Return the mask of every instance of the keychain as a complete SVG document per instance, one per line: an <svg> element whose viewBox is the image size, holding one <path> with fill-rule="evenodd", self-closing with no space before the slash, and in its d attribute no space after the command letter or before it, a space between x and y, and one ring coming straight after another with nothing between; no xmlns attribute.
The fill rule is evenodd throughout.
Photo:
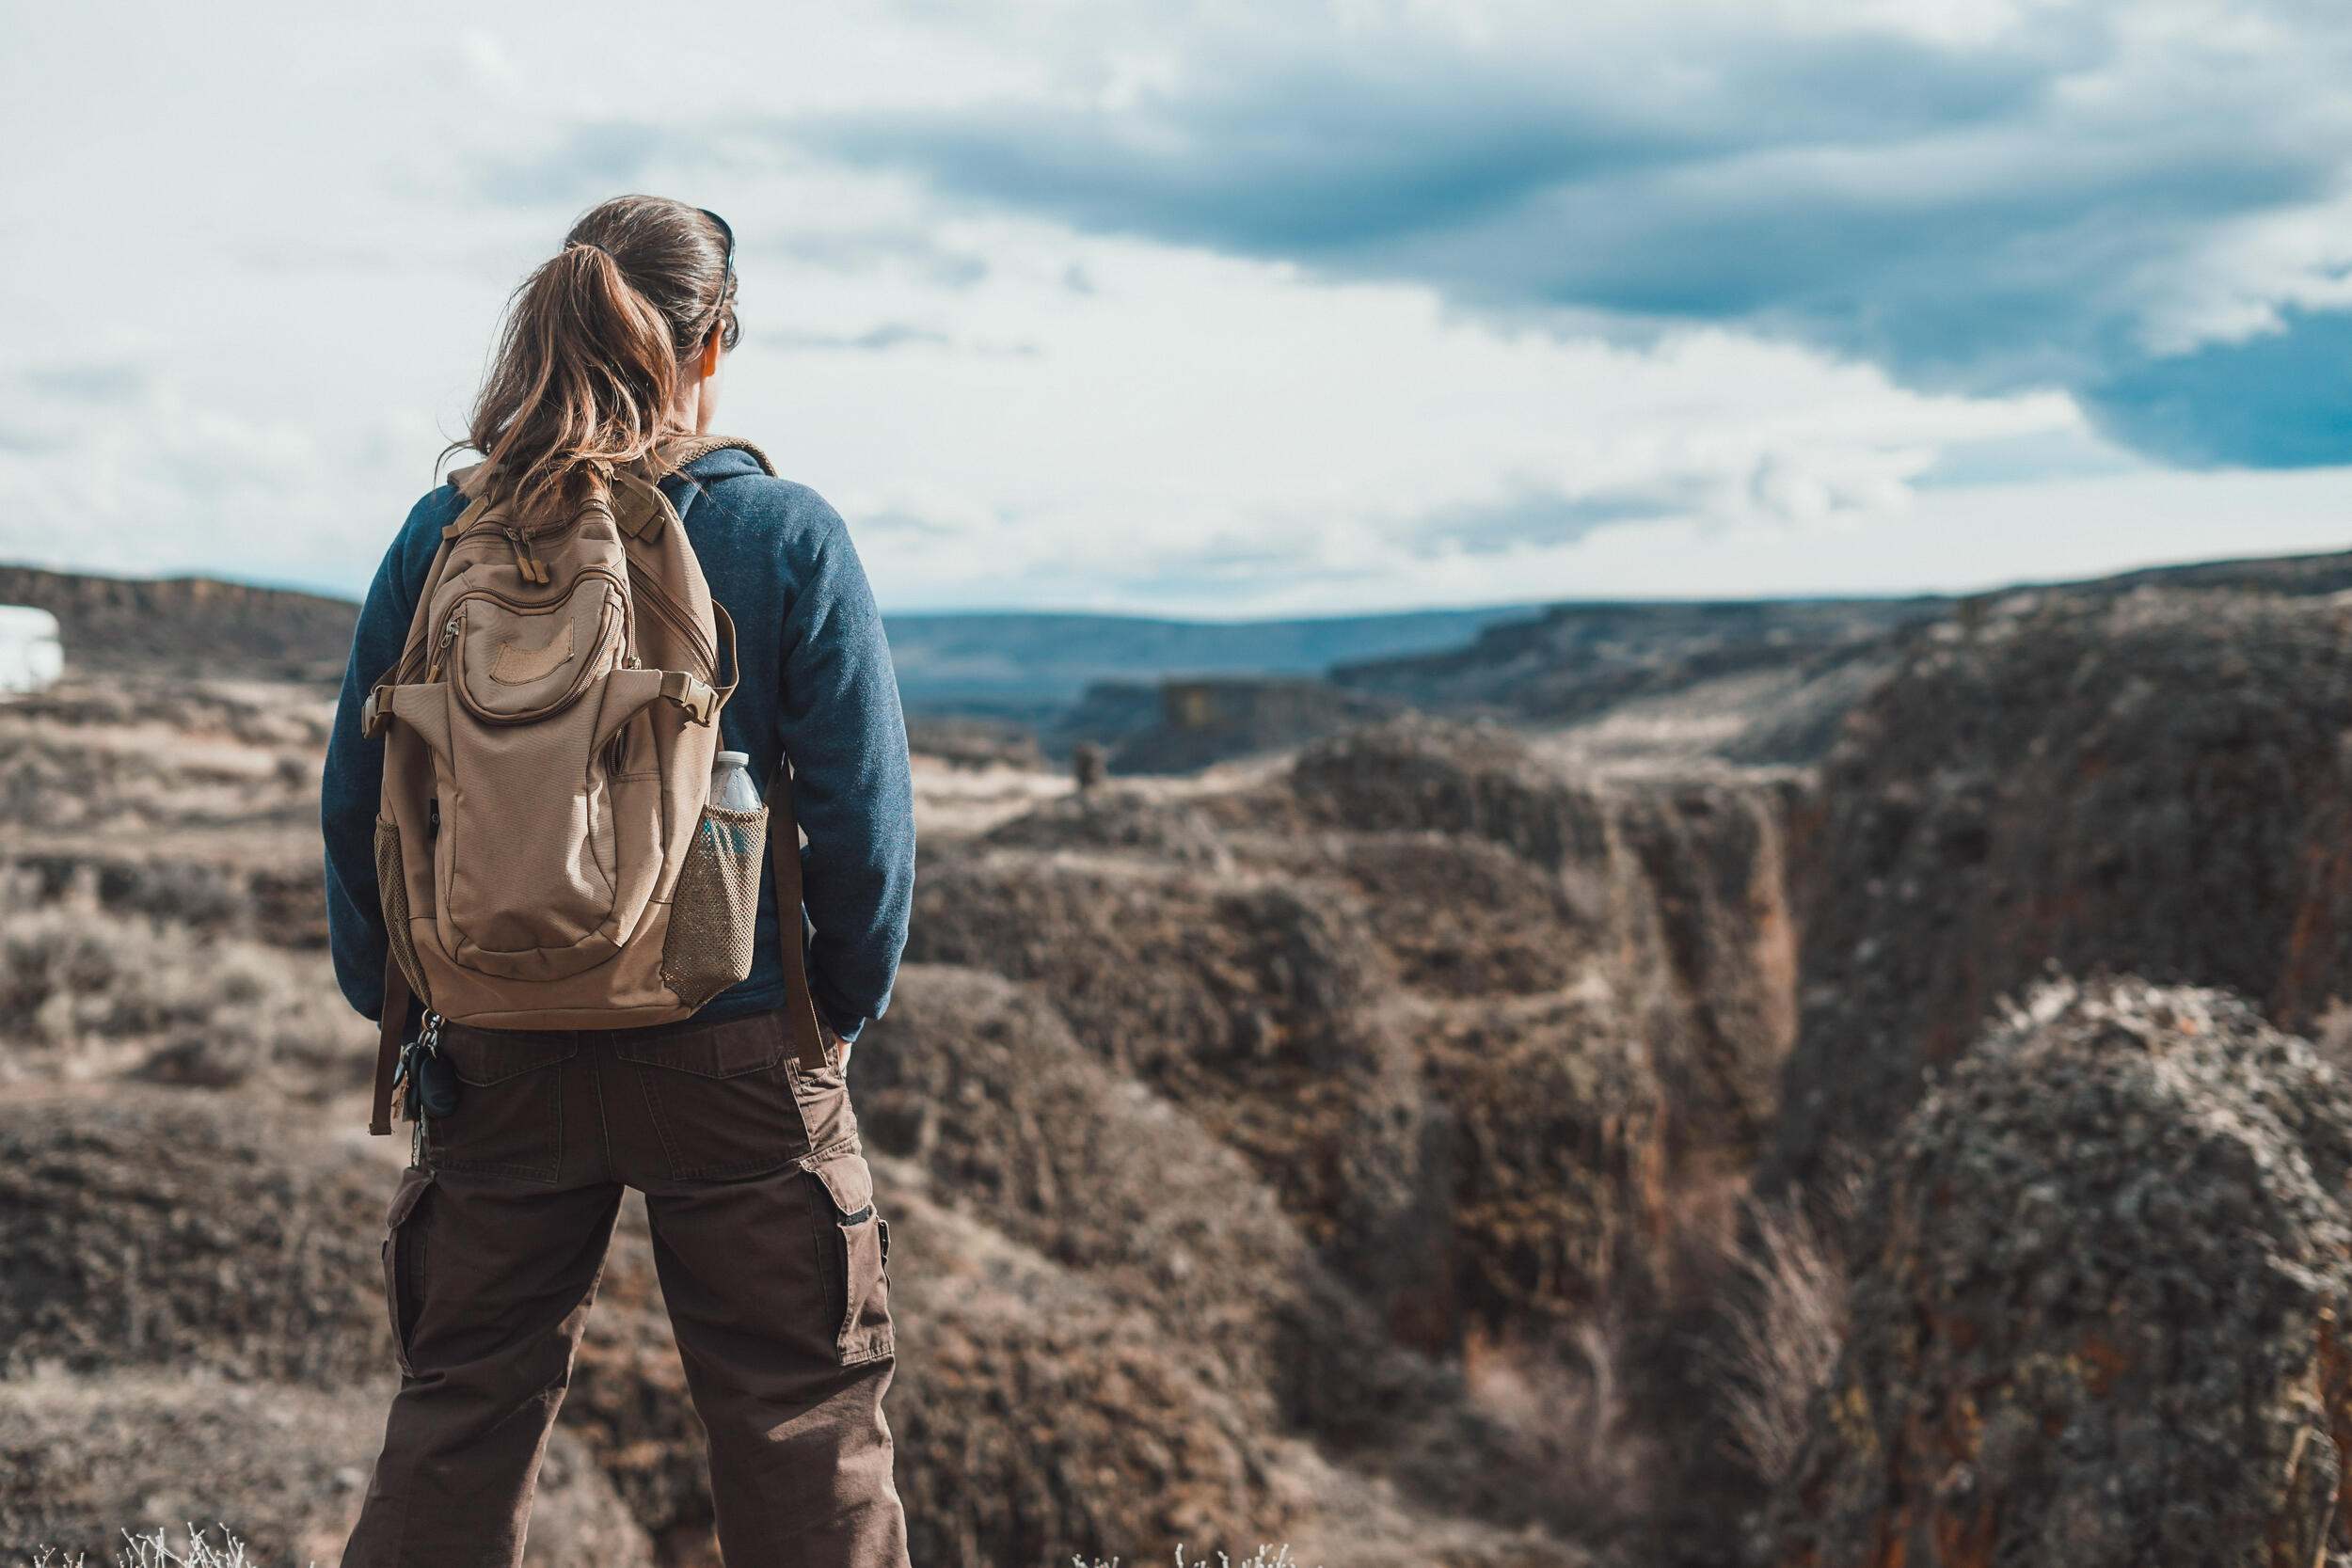
<svg viewBox="0 0 2352 1568"><path fill-rule="evenodd" d="M412 1124L412 1164L421 1164L426 1120L453 1114L458 1102L460 1085L453 1066L439 1052L438 1040L443 1020L437 1012L426 1011L421 1034L403 1050L395 1076L395 1092L405 1089L405 1110Z"/></svg>

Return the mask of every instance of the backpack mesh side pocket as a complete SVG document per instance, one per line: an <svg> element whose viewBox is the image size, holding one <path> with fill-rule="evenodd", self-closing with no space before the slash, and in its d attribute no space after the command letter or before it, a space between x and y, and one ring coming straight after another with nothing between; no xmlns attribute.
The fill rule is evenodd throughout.
<svg viewBox="0 0 2352 1568"><path fill-rule="evenodd" d="M766 848L768 812L765 806L752 812L706 807L675 887L662 955L661 977L687 1006L697 1007L749 974L754 956L760 870Z"/></svg>
<svg viewBox="0 0 2352 1568"><path fill-rule="evenodd" d="M421 999L426 995L409 926L410 912L405 883L403 851L397 825L380 817L375 826L374 847L380 902L386 921L389 947L414 994Z"/></svg>

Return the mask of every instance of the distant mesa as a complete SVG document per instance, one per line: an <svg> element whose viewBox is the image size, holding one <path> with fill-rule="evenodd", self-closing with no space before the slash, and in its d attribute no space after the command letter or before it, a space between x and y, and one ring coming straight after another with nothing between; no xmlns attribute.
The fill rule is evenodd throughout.
<svg viewBox="0 0 2352 1568"><path fill-rule="evenodd" d="M198 578L134 579L0 564L0 603L34 608L54 619L64 655L60 670L110 674L159 673L193 677L324 679L339 676L348 652L358 607L351 602L321 595Z"/></svg>

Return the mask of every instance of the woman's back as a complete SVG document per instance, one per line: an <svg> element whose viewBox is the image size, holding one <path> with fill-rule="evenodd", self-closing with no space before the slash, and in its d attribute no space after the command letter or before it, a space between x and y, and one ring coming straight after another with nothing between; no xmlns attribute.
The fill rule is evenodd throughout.
<svg viewBox="0 0 2352 1568"><path fill-rule="evenodd" d="M723 749L747 753L755 779L770 780L782 755L790 757L798 781L793 802L810 847L803 863L814 997L828 1024L850 1039L886 1006L911 910L914 832L902 715L879 614L845 523L813 489L768 474L752 451L726 445L695 456L660 485L677 513L713 598L732 620L741 676L718 719ZM331 739L322 801L328 852L330 930L339 980L352 1006L373 1018L380 1006L386 938L372 887L382 748L358 735L358 709L375 677L397 663L445 530L469 505L453 483L421 497L396 536L364 605L346 674L343 711ZM785 1005L773 881L763 881L751 974L703 1006L699 1017L728 1018Z"/></svg>
<svg viewBox="0 0 2352 1568"><path fill-rule="evenodd" d="M728 1561L905 1568L905 1528L882 1404L895 1355L887 1281L889 1241L849 1096L850 1041L886 1004L906 935L915 847L903 721L880 619L843 520L812 490L773 476L756 451L708 436L719 362L736 340L733 233L707 211L631 197L596 208L518 293L469 436L485 461L421 499L387 550L358 623L322 789L330 934L340 985L405 1064L417 1143L388 1211L384 1281L402 1379L345 1567L516 1568L537 1471L625 1191L643 1191L668 1307L708 1445L717 1533ZM500 984L527 998L618 997L627 1006L500 1012ZM777 779L787 761L793 785L769 800L770 857L743 778ZM726 956L723 965L676 965L663 928ZM756 886L756 928L744 953L742 911ZM409 982L426 992L412 1034Z"/></svg>

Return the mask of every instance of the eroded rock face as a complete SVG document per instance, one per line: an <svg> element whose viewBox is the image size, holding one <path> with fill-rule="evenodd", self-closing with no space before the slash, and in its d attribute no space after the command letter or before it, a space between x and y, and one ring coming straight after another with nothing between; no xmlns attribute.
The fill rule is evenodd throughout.
<svg viewBox="0 0 2352 1568"><path fill-rule="evenodd" d="M2352 768L2343 731L2352 705L2352 609L2328 601L2145 590L2109 602L2031 598L2014 611L1996 608L1920 639L1897 676L1855 714L1824 773L1818 839L1798 860L1805 1009L1773 1161L1776 1174L1806 1182L1882 1139L1918 1096L1924 1069L1963 1051L1998 998L2031 983L2046 964L2233 989L2290 1028L2306 1028L2334 996L2352 994Z"/></svg>
<svg viewBox="0 0 2352 1568"><path fill-rule="evenodd" d="M1030 986L1090 1055L1173 1101L1212 1139L1240 1151L1325 1261L1414 1348L1451 1351L1473 1325L1542 1331L1654 1263L1676 1182L1712 1183L1751 1158L1769 1127L1794 1019L1795 930L1783 898L1787 787L1716 779L1604 784L1569 773L1501 729L1406 719L1309 746L1289 770L1228 790L1046 807L927 869L917 895L913 958L990 971Z"/></svg>
<svg viewBox="0 0 2352 1568"><path fill-rule="evenodd" d="M1776 1510L1771 1562L1823 1568L1994 1564L2028 1568L2171 1568L2312 1563L2352 1545L2345 1456L2352 1442L2352 1361L2342 1337L2352 1307L2352 1227L2344 1205L2352 1166L2352 1089L2300 1039L2272 1030L2244 1003L2217 992L2120 980L2047 989L1969 1054L1892 1140L1859 1227L1852 1335Z"/></svg>
<svg viewBox="0 0 2352 1568"><path fill-rule="evenodd" d="M1448 984L1469 1001L1533 992L1531 964L1514 949L1538 932L1565 960L1568 983L1591 974L1607 984L1613 1010L1645 1037L1669 1093L1664 1124L1674 1156L1736 1167L1760 1145L1777 1111L1780 1073L1795 1037L1798 925L1788 904L1788 824L1812 809L1805 787L1789 780L1698 777L1598 782L1564 769L1496 728L1406 718L1307 748L1287 781L1300 822L1355 847L1350 875L1383 910L1375 926L1409 966L1417 948L1435 943L1448 962L1407 978L1423 987ZM1415 842L1463 864L1452 878L1405 882L1415 895L1398 908L1371 868L1409 869ZM1499 850L1541 878L1550 908L1469 857ZM1486 937L1454 952L1430 931ZM1493 911L1512 915L1481 933Z"/></svg>
<svg viewBox="0 0 2352 1568"><path fill-rule="evenodd" d="M1146 1558L1138 1520L1190 1521L1192 1551L1263 1524L1220 1511L1234 1487L1277 1517L1291 1507L1281 1456L1306 1434L1411 1497L1438 1497L1494 1523L1585 1522L1549 1501L1552 1459L1510 1425L1479 1409L1459 1370L1405 1350L1363 1296L1327 1267L1263 1178L1185 1110L1106 1068L1034 990L979 971L922 963L904 970L890 1015L856 1060L861 1118L870 1148L889 1151L877 1190L915 1217L893 1257L906 1307L905 1372L892 1398L911 1410L900 1450L901 1474L929 1499L918 1512L949 1556L972 1553L945 1521L961 1518L1009 1561L1045 1539L1002 1533L1060 1513L1064 1548ZM1490 1246L1534 1282L1552 1282L1548 1240L1579 1204L1569 1233L1609 1243L1613 1172L1579 1174L1565 1196L1536 1179L1520 1188L1466 1185L1457 1229L1434 1219L1428 1230L1438 1293L1458 1312L1445 1277ZM1539 1108L1511 1124L1540 1144L1570 1102L1596 1131L1611 1123L1609 1096L1564 1094L1546 1073L1572 1056L1486 1044L1462 1069L1517 1075L1496 1102ZM1063 1479L993 1428L996 1401L1034 1413L1050 1387L1070 1411L1017 1418L1047 1435L1105 1429L1074 1447ZM1139 1466L1117 1492L1168 1499L1129 1516L1062 1486L1098 1462ZM1464 1143L1548 1173L1600 1155L1572 1136L1541 1149L1490 1148L1496 1126L1481 1121ZM957 1481L953 1468L975 1450L1044 1501L993 1522L997 1487ZM1157 1457L1141 1434L1110 1431L1117 1402L1088 1386L1093 1370L1137 1404L1135 1420L1196 1428ZM1052 1369L986 1366L998 1354L1053 1363Z"/></svg>
<svg viewBox="0 0 2352 1568"><path fill-rule="evenodd" d="M962 1209L1062 1267L1081 1271L1110 1299L1146 1311L1184 1339L1220 1347L1208 1366L1220 1381L1263 1399L1309 1334L1362 1338L1361 1325L1304 1320L1321 1271L1305 1238L1244 1160L1207 1135L1199 1121L1131 1080L1120 1080L1073 1037L1068 1024L1034 991L980 970L914 964L903 970L889 1017L855 1061L860 1122L871 1147L914 1160Z"/></svg>
<svg viewBox="0 0 2352 1568"><path fill-rule="evenodd" d="M1367 1262L1391 1253L1412 1223L1422 1117L1406 1037L1367 1004L1377 995L1382 965L1358 902L1342 887L1307 888L1266 876L1221 876L1137 858L1116 861L994 848L936 868L920 887L911 958L977 967L1035 985L1091 1053L1177 1102L1271 1182L1310 1237L1338 1257Z"/></svg>

